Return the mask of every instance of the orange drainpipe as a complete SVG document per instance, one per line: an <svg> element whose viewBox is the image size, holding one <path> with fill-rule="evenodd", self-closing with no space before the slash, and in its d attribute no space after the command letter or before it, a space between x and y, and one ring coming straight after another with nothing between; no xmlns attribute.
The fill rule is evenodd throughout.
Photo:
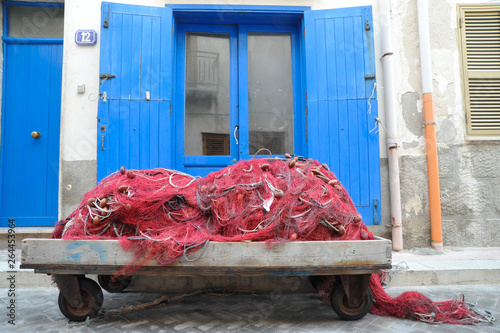
<svg viewBox="0 0 500 333"><path fill-rule="evenodd" d="M420 55L420 60L421 68L424 115L424 119L426 143L429 193L431 228L431 246L436 250L443 251L441 208L438 161L436 139L432 89L432 73L429 30L428 12L428 0L417 0Z"/></svg>
<svg viewBox="0 0 500 333"><path fill-rule="evenodd" d="M431 229L431 246L436 250L443 251L442 229L441 210L440 192L439 173L435 126L433 103L433 93L423 93L424 122L425 128L427 159L430 209Z"/></svg>

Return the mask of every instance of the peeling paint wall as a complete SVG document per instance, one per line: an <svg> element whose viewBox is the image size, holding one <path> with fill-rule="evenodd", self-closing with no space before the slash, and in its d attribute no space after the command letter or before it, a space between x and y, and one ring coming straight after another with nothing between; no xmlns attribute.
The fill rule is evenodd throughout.
<svg viewBox="0 0 500 333"><path fill-rule="evenodd" d="M500 150L500 141L467 141L465 133L465 113L457 23L457 4L498 3L494 1L457 0L429 0L429 11L435 119L439 154L444 246L500 246L499 228L500 220ZM97 137L97 113L99 61L99 43L91 47L79 47L72 43L74 32L78 29L94 29L100 36L100 0L74 0L66 2L63 88L61 150L60 217L65 217L78 203L76 198L80 197L95 184ZM393 134L399 139L400 175L402 199L402 212L405 248L430 246L430 224L426 156L426 144L424 134L419 42L417 16L417 0L391 0L394 55L393 53L397 105L399 112L397 116L398 132ZM375 52L377 71L379 114L383 126L385 119L383 92L383 74L381 62L379 1L277 0L247 1L219 1L218 4L275 5L310 6L314 9L320 9L372 5L374 18ZM387 155L385 144L386 134L382 125L380 132L381 162L382 216L381 226L369 226L375 233L384 237L390 237L390 210L388 180ZM200 1L118 0L114 2L155 6L162 6L166 3L210 4L214 1ZM86 84L86 94L76 94L76 84Z"/></svg>
<svg viewBox="0 0 500 333"><path fill-rule="evenodd" d="M444 246L500 246L500 202L498 198L500 194L500 141L470 141L466 140L465 110L459 47L459 34L457 4L484 4L499 3L495 1L471 1L429 0L429 15L434 105L439 162L442 213L443 235ZM399 148L401 172L402 212L405 248L430 246L430 224L426 156L426 146L423 123L417 14L417 0L398 1L392 0L392 12L395 53L397 97L400 103L401 115L398 125Z"/></svg>

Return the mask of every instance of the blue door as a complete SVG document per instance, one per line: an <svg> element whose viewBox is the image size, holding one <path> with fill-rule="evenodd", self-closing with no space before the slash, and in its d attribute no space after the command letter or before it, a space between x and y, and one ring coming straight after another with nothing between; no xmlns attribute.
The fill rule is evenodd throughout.
<svg viewBox="0 0 500 333"><path fill-rule="evenodd" d="M123 166L128 169L145 169L159 167L171 167L172 145L171 141L172 61L172 10L168 8L149 7L107 3L103 3L101 17L100 96L98 118L98 144L97 159L99 180Z"/></svg>
<svg viewBox="0 0 500 333"><path fill-rule="evenodd" d="M358 7L333 10L311 11L305 12L305 42L306 56L308 124L308 156L327 163L343 184L363 218L365 224L378 224L380 213L380 164L378 131L373 130L376 124L375 119L378 115L375 87L375 71L371 7Z"/></svg>
<svg viewBox="0 0 500 333"><path fill-rule="evenodd" d="M4 31L3 45L4 49L4 63L1 154L0 189L0 226L5 227L10 219L14 219L17 226L53 226L58 217L59 148L63 43L62 39L9 37L9 31Z"/></svg>
<svg viewBox="0 0 500 333"><path fill-rule="evenodd" d="M371 7L363 7L303 12L298 20L270 13L260 7L247 18L248 5L238 12L238 7L214 6L199 14L197 7L181 6L177 24L173 24L173 9L104 3L102 9L101 50L101 98L99 104L98 135L98 180L117 170L123 165L127 168L147 168L158 167L175 168L200 177L242 159L252 158L261 147L269 148L274 155L295 154L314 158L330 165L348 191L366 224L377 224L380 213L380 162L377 130L372 132L378 112L375 89L375 72ZM270 20L278 24L267 25Z"/></svg>
<svg viewBox="0 0 500 333"><path fill-rule="evenodd" d="M176 39L175 116L175 167L194 176L203 176L244 159L249 159L257 155L266 156L282 156L286 153L304 155L303 112L300 105L300 56L299 25L239 24L233 17L209 24L178 24Z"/></svg>

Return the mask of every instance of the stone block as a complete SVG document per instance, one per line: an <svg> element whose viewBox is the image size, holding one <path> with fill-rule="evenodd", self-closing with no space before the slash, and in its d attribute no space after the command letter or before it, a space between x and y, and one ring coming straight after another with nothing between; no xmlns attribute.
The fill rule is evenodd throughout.
<svg viewBox="0 0 500 333"><path fill-rule="evenodd" d="M86 192L90 190L96 186L97 164L95 160L88 160L84 161L63 161L62 166L62 173L63 177L61 186L63 187L61 200L62 204L61 214L61 218L65 218L77 208Z"/></svg>
<svg viewBox="0 0 500 333"><path fill-rule="evenodd" d="M465 233L465 223L462 219L455 220L455 219L446 220L442 219L442 226L443 242L444 246L456 246L461 247L466 245L467 241L464 237Z"/></svg>
<svg viewBox="0 0 500 333"><path fill-rule="evenodd" d="M500 219L470 219L460 220L457 219L453 220L443 220L443 240L445 246L472 247L496 247L500 246Z"/></svg>
<svg viewBox="0 0 500 333"><path fill-rule="evenodd" d="M500 178L493 186L493 194L491 200L492 198L494 208L495 208L496 213L500 213Z"/></svg>
<svg viewBox="0 0 500 333"><path fill-rule="evenodd" d="M457 163L458 165L457 150L455 146L448 147L438 148L438 152L439 174L440 178L453 178L457 177Z"/></svg>
<svg viewBox="0 0 500 333"><path fill-rule="evenodd" d="M470 182L464 183L457 181L451 181L447 182L441 182L441 199L442 215L457 215L482 214L489 210L488 185L482 182Z"/></svg>
<svg viewBox="0 0 500 333"><path fill-rule="evenodd" d="M430 241L431 237L430 232L430 221L429 217L428 212L420 216L412 218L403 218L403 240L404 248L408 249L411 248L426 247L430 246Z"/></svg>
<svg viewBox="0 0 500 333"><path fill-rule="evenodd" d="M460 175L469 178L491 178L500 177L500 168L498 167L500 164L500 146L495 144L486 144L482 145L476 144L478 145L470 145L464 146L459 149L459 154L461 158L459 166L460 168Z"/></svg>
<svg viewBox="0 0 500 333"><path fill-rule="evenodd" d="M388 173L389 175L388 166L388 158L384 158L380 160L380 164L381 172L380 170L381 178L381 201L380 205L381 209L381 214L380 225L388 224L392 223L390 221L391 218L390 213L391 209L390 198L389 184Z"/></svg>

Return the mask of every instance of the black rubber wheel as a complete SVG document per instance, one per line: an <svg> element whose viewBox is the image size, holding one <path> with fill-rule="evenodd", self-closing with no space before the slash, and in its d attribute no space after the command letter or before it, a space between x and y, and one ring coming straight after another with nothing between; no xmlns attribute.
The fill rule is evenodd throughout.
<svg viewBox="0 0 500 333"><path fill-rule="evenodd" d="M96 316L100 310L103 303L103 294L101 289L95 281L87 278L80 278L78 281L82 299L82 307L74 307L69 304L61 292L59 295L58 302L59 308L63 315L70 320L80 322L84 321L89 317L91 318Z"/></svg>
<svg viewBox="0 0 500 333"><path fill-rule="evenodd" d="M121 292L126 289L129 285L133 277L129 276L128 276L116 279L113 279L111 275L99 275L98 277L98 281L101 287L105 290L111 293L117 293Z"/></svg>
<svg viewBox="0 0 500 333"><path fill-rule="evenodd" d="M366 294L363 300L359 304L355 306L351 306L348 301L347 295L345 292L343 285L340 283L334 287L334 289L331 294L331 305L336 314L342 319L351 321L358 320L362 318L370 311L373 301L373 295L371 290L368 286Z"/></svg>

